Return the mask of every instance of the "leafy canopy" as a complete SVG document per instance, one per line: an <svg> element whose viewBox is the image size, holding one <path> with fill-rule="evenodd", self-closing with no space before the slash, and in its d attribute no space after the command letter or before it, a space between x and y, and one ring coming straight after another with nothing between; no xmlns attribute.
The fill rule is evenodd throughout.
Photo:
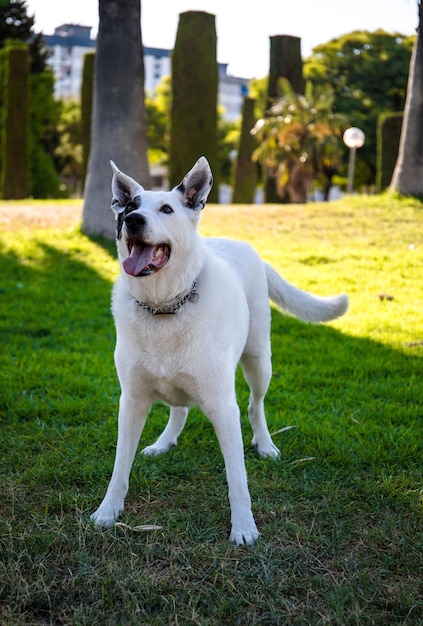
<svg viewBox="0 0 423 626"><path fill-rule="evenodd" d="M388 111L402 111L404 107L411 53L415 37L398 33L390 34L381 29L374 32L362 31L355 31L315 47L312 55L304 61L304 76L316 86L331 85L334 90L334 111L348 116L352 125L360 127L366 135L365 145L360 151L360 157L368 163L370 179L374 179L376 163L376 131L378 114Z"/></svg>
<svg viewBox="0 0 423 626"><path fill-rule="evenodd" d="M259 161L270 175L276 179L278 191L282 196L287 190L292 202L305 202L309 183L320 174L331 175L340 168L342 157L341 135L348 124L346 117L333 112L334 92L330 86L315 86L307 80L304 95L296 93L286 79L281 79L279 84L282 96L273 103L267 115L258 122L253 131L260 143L254 153L254 158Z"/></svg>

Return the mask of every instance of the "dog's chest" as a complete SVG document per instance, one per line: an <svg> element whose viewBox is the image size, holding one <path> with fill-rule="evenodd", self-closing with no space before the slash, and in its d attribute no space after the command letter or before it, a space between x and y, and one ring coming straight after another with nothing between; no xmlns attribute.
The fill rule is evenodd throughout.
<svg viewBox="0 0 423 626"><path fill-rule="evenodd" d="M128 328L125 329L125 341L118 342L116 355L119 375L123 384L128 383L132 390L136 389L142 395L146 393L155 400L159 399L174 406L188 406L198 403L201 384L198 375L198 350L193 349L192 342L192 332L169 333L163 325L162 332L158 333L151 329L149 333L132 332L127 336Z"/></svg>
<svg viewBox="0 0 423 626"><path fill-rule="evenodd" d="M140 387L151 396L154 401L161 400L173 406L191 406L198 403L201 396L199 393L199 381L192 374L181 369L177 371L169 365L162 364L157 366L156 370L152 371L145 362L139 364L136 374L132 381L132 385Z"/></svg>
<svg viewBox="0 0 423 626"><path fill-rule="evenodd" d="M180 382L181 386L179 387L176 380L156 379L152 386L153 393L161 400L172 406L186 406L188 407L198 403L198 398L194 397L198 394L194 394L195 386L182 380Z"/></svg>

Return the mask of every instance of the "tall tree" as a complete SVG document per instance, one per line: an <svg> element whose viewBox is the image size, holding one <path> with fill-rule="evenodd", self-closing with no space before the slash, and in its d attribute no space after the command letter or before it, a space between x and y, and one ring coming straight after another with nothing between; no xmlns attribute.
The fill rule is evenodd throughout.
<svg viewBox="0 0 423 626"><path fill-rule="evenodd" d="M209 197L210 202L216 202L218 198L217 114L218 70L216 56L216 38L215 15L199 11L189 11L180 14L178 28L172 58L172 97L169 174L171 186L178 184L193 164L201 155L205 155L209 161L214 175L214 185Z"/></svg>
<svg viewBox="0 0 423 626"><path fill-rule="evenodd" d="M95 59L95 80L91 146L83 211L83 230L90 235L99 235L109 238L115 237L115 223L111 209L111 172L109 160L114 160L119 168L130 174L133 178L142 182L144 186L149 187L149 174L147 156L147 139L144 97L144 68L140 21L141 17L141 0L99 0L99 28Z"/></svg>
<svg viewBox="0 0 423 626"><path fill-rule="evenodd" d="M270 37L270 52L269 73L267 97L267 109L271 108L276 99L280 98L279 85L280 79L286 79L296 93L301 94L304 90L303 67L301 53L301 40L297 37L285 35L277 35ZM267 203L279 203L287 200L286 195L281 193L281 188L273 176L272 170L267 169L266 173L265 188L265 199Z"/></svg>
<svg viewBox="0 0 423 626"><path fill-rule="evenodd" d="M398 156L391 184L391 189L405 195L423 197L423 65L423 3L418 1L418 22L417 37L413 49L410 65L406 101Z"/></svg>
<svg viewBox="0 0 423 626"><path fill-rule="evenodd" d="M28 43L31 61L31 73L39 73L45 70L48 53L42 40L42 35L33 32L34 21L34 17L27 14L26 0L9 0L0 2L0 48L4 47L6 40L10 39L23 41Z"/></svg>

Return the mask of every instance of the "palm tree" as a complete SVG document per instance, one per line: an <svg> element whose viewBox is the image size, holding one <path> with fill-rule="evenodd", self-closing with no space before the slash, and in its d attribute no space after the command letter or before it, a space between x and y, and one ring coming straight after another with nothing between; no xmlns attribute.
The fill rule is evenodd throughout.
<svg viewBox="0 0 423 626"><path fill-rule="evenodd" d="M144 100L144 68L140 21L141 9L140 0L99 0L99 29L96 49L95 66L94 107L93 113L91 145L83 213L83 230L90 235L101 235L111 239L115 234L115 223L111 207L111 172L109 160L114 160L119 167L145 186L149 186L149 177L147 157L147 142Z"/></svg>
<svg viewBox="0 0 423 626"><path fill-rule="evenodd" d="M423 197L423 78L423 3L419 0L418 9L419 25L417 31L417 36L413 49L410 65L406 100L400 141L399 152L391 183L391 190L399 192L400 194L418 197Z"/></svg>
<svg viewBox="0 0 423 626"><path fill-rule="evenodd" d="M267 116L258 121L253 131L260 143L254 154L254 158L259 161L271 177L275 178L278 192L281 197L288 191L291 202L306 202L309 185L320 173L327 178L327 194L333 174L340 168L342 157L342 130L348 125L345 117L333 113L334 92L330 86L314 88L310 82L306 83L304 95L296 93L286 79L280 79L280 86L282 97L275 101L271 107Z"/></svg>

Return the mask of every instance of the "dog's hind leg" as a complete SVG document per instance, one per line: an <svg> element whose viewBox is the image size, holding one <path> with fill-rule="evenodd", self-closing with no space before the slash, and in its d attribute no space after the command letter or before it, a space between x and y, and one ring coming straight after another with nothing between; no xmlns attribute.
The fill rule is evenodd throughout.
<svg viewBox="0 0 423 626"><path fill-rule="evenodd" d="M177 444L177 440L184 427L188 413L188 408L184 407L171 407L169 420L164 430L155 443L144 448L141 452L147 456L157 456L167 452Z"/></svg>
<svg viewBox="0 0 423 626"><path fill-rule="evenodd" d="M250 388L249 411L249 419L254 433L252 444L256 449L260 456L276 458L280 453L271 438L267 424L264 409L264 398L270 383L272 373L270 335L270 329L271 317L266 282L256 285L255 298L249 301L250 319L250 326L247 341L240 361L245 378Z"/></svg>
<svg viewBox="0 0 423 626"><path fill-rule="evenodd" d="M250 388L249 411L249 418L254 434L252 444L261 457L270 457L275 458L281 453L272 441L267 424L264 409L264 398L268 388L271 376L271 367L270 352L267 348L265 353L257 357L246 354L241 357L241 364L245 378Z"/></svg>

